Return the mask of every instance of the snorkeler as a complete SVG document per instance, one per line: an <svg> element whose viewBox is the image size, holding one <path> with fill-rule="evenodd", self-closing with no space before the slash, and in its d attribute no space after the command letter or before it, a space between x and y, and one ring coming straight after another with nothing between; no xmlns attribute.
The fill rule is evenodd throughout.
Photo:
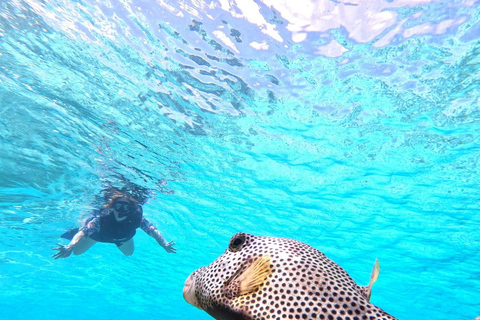
<svg viewBox="0 0 480 320"><path fill-rule="evenodd" d="M102 209L94 211L91 217L86 220L83 227L70 230L61 236L72 241L67 245L60 245L51 249L60 251L51 256L56 259L69 257L73 251L74 255L79 255L85 252L97 242L115 243L122 253L128 256L133 254L134 250L134 244L133 237L139 227L158 242L168 253L176 253L175 242L167 242L158 229L145 218L143 216L143 211L141 206L136 199L126 192L121 192L117 190L111 197L109 201Z"/></svg>

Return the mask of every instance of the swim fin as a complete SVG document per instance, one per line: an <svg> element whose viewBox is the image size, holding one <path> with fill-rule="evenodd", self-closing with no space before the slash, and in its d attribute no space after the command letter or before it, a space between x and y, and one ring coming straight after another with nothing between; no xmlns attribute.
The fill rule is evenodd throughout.
<svg viewBox="0 0 480 320"><path fill-rule="evenodd" d="M61 235L61 239L62 238L69 240L72 240L76 233L78 233L79 229L80 228L76 228L72 229L68 231Z"/></svg>

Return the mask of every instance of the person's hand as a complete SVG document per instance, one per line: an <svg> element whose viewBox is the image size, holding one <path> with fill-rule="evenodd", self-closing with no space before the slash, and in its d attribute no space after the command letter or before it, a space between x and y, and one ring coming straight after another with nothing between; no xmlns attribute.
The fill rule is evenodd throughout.
<svg viewBox="0 0 480 320"><path fill-rule="evenodd" d="M177 251L177 249L173 247L176 243L173 241L171 241L167 243L164 247L165 250L169 253L176 253Z"/></svg>
<svg viewBox="0 0 480 320"><path fill-rule="evenodd" d="M65 258L69 257L71 254L73 250L73 247L68 245L65 246L65 245L58 244L58 247L56 248L52 248L52 250L58 250L59 252L51 256L55 259L64 258Z"/></svg>

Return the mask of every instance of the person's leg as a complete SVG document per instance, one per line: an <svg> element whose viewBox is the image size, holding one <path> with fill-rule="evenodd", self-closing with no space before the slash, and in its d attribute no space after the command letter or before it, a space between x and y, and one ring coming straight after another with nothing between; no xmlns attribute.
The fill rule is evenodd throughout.
<svg viewBox="0 0 480 320"><path fill-rule="evenodd" d="M134 250L134 243L133 238L130 239L120 245L117 244L117 246L121 251L124 255L129 256L133 254Z"/></svg>
<svg viewBox="0 0 480 320"><path fill-rule="evenodd" d="M87 238L82 239L75 247L73 251L74 255L78 255L82 254L87 251L93 245L98 242L94 240L89 237L85 237Z"/></svg>

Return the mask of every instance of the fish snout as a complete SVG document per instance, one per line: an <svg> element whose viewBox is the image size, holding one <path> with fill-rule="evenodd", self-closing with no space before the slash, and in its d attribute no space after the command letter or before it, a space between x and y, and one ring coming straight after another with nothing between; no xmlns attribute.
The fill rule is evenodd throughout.
<svg viewBox="0 0 480 320"><path fill-rule="evenodd" d="M195 294L196 284L196 276L195 278L196 271L189 275L189 276L186 280L184 285L183 292L183 296L186 301L192 305L202 310L203 310L200 306L198 302L198 300Z"/></svg>

